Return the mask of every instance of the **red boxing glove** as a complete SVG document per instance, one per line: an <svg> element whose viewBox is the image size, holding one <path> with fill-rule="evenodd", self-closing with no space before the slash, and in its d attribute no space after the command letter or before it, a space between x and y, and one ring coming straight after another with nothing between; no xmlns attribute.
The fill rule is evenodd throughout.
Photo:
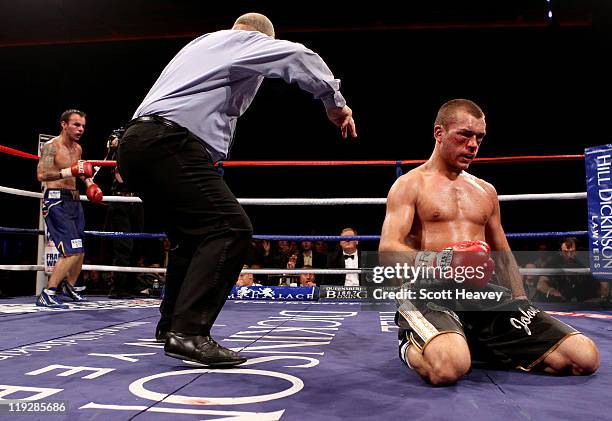
<svg viewBox="0 0 612 421"><path fill-rule="evenodd" d="M84 176L85 178L89 178L93 176L93 167L91 163L87 161L82 160L78 160L78 161L74 163L69 167L60 170L60 177L63 178L75 177L80 176Z"/></svg>
<svg viewBox="0 0 612 421"><path fill-rule="evenodd" d="M416 255L415 266L431 266L443 268L451 267L455 282L479 288L483 288L490 280L495 268L495 264L490 255L491 248L486 242L476 240L472 241L464 241L448 245L440 252L421 251Z"/></svg>
<svg viewBox="0 0 612 421"><path fill-rule="evenodd" d="M93 203L98 203L102 202L103 198L103 194L102 191L97 184L93 183L88 186L86 191L86 195L89 201Z"/></svg>

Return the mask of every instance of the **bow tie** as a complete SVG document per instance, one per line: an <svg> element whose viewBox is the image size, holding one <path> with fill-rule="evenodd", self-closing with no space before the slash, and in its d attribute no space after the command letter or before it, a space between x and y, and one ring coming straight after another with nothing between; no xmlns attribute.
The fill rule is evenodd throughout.
<svg viewBox="0 0 612 421"><path fill-rule="evenodd" d="M348 255L346 254L343 256L345 260L348 259L354 259L355 256L353 255Z"/></svg>

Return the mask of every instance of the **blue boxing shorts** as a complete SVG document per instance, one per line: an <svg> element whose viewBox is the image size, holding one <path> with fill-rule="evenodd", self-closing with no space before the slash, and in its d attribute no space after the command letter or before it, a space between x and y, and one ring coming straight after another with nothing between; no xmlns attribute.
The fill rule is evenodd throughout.
<svg viewBox="0 0 612 421"><path fill-rule="evenodd" d="M42 210L48 232L56 247L62 256L68 256L76 254L84 253L84 231L85 221L82 206L79 200L79 193L75 190L60 188L50 188L45 191Z"/></svg>

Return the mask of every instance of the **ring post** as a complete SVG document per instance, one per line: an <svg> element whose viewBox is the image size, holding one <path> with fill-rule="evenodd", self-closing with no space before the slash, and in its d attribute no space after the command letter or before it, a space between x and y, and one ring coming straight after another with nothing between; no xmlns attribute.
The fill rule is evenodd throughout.
<svg viewBox="0 0 612 421"><path fill-rule="evenodd" d="M36 264L45 266L45 249L46 235L38 235L37 262ZM47 286L47 275L45 271L38 271L36 277L36 287L35 294L39 295L43 289ZM39 230L45 231L43 216L42 215L42 203L43 199L41 199L41 206L39 206Z"/></svg>
<svg viewBox="0 0 612 421"><path fill-rule="evenodd" d="M46 261L45 263L46 253L45 246L47 238L42 211L42 207L44 198L41 198L39 208L39 223L38 228L43 231L44 235L38 235L37 256L37 264L46 267ZM47 275L46 271L38 271L36 275L36 281L35 294L39 295L43 289L47 286ZM38 150L38 157L41 156L42 149L44 144L52 139L53 135L39 134L37 150ZM41 182L41 191L44 191L44 183Z"/></svg>

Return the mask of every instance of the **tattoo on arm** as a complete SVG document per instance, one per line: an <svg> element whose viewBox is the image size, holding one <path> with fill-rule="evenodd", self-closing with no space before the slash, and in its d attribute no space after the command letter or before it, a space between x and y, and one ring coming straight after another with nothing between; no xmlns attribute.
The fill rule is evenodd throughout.
<svg viewBox="0 0 612 421"><path fill-rule="evenodd" d="M42 154L39 161L39 167L42 171L42 181L52 181L61 179L59 171L55 168L54 161L55 161L56 149L55 145L53 143L43 146Z"/></svg>

